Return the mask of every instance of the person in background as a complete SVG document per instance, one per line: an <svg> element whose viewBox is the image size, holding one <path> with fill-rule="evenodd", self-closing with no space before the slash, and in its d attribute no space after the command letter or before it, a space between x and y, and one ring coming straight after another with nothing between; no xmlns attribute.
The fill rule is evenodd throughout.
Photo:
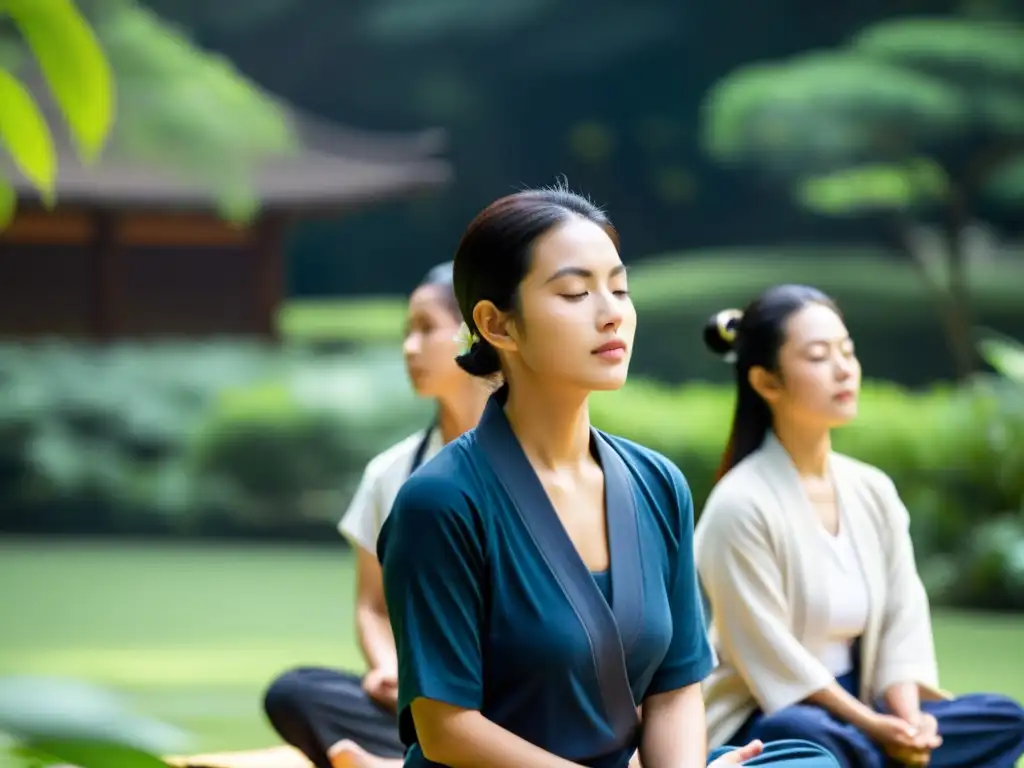
<svg viewBox="0 0 1024 768"><path fill-rule="evenodd" d="M787 284L769 289L743 311L729 310L712 317L703 334L713 352L730 356L736 374L737 396L732 430L717 482L697 526L695 545L699 574L710 604L713 640L721 662L705 684L710 743L797 738L825 746L845 768L880 768L892 765L930 765L934 768L1011 768L1024 752L1024 711L1018 703L995 693L952 697L940 689L928 600L915 565L907 512L892 481L881 470L832 451L830 431L851 421L857 414L861 370L851 337L833 300L814 288Z"/></svg>
<svg viewBox="0 0 1024 768"><path fill-rule="evenodd" d="M587 401L592 391L620 389L626 379L636 322L615 230L600 208L564 188L520 192L494 202L469 225L455 256L454 288L472 344L457 361L469 374L504 382L488 403L478 426L448 446L403 485L377 542L386 599L396 640L399 676L398 719L408 767L489 768L626 768L638 749L643 768L703 768L708 761L701 682L713 667L693 562L691 494L680 471L659 453L591 428ZM824 749L805 742L753 744L715 752L713 765L776 765L830 768L837 765Z"/></svg>
<svg viewBox="0 0 1024 768"><path fill-rule="evenodd" d="M301 750L318 768L383 768L401 765L403 752L396 721L397 665L395 645L384 600L380 566L375 555L378 534L399 489L410 474L436 454L442 446L476 425L490 390L460 369L454 361L459 349L456 337L462 321L452 288L452 263L433 268L410 296L403 349L408 375L417 395L437 400L437 415L432 425L384 451L369 463L339 529L351 541L357 560L356 624L359 642L370 671L363 675L326 668L304 667L285 672L271 683L264 696L264 708L269 721L284 740Z"/></svg>

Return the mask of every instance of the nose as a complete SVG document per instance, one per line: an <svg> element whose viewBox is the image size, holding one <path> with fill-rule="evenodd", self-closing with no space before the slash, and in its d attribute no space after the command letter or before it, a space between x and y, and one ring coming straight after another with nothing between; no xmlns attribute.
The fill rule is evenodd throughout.
<svg viewBox="0 0 1024 768"><path fill-rule="evenodd" d="M622 325L624 317L623 310L620 299L613 294L608 292L602 292L603 299L600 303L598 314L598 323L601 330L608 331L616 331Z"/></svg>
<svg viewBox="0 0 1024 768"><path fill-rule="evenodd" d="M836 377L839 382L843 382L852 377L853 373L853 363L844 356L838 356L835 368Z"/></svg>
<svg viewBox="0 0 1024 768"><path fill-rule="evenodd" d="M402 350L405 357L409 357L414 355L420 350L420 334L414 332L406 335L406 336L403 342Z"/></svg>

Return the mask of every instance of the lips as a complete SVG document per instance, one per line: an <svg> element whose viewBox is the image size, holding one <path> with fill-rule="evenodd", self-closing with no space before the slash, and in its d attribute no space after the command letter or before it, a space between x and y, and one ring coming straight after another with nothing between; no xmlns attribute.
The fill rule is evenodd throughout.
<svg viewBox="0 0 1024 768"><path fill-rule="evenodd" d="M626 350L626 345L623 341L616 339L608 342L592 350L592 354L598 355Z"/></svg>

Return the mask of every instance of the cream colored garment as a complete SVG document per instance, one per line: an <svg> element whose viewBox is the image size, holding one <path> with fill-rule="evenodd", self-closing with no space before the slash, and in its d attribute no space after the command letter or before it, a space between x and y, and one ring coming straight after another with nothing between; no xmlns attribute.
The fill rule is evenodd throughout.
<svg viewBox="0 0 1024 768"><path fill-rule="evenodd" d="M761 448L724 477L712 492L694 533L698 571L712 609L712 639L721 663L703 684L711 747L724 744L757 707L770 714L803 700L832 683L835 678L814 655L827 644L828 592L823 572L825 555L817 518L789 456L772 434ZM842 511L864 572L869 602L868 620L861 642L861 699L867 704L896 682L917 681L924 699L947 696L939 690L928 600L916 569L909 529L909 516L891 480L882 471L845 456L832 454L829 467Z"/></svg>

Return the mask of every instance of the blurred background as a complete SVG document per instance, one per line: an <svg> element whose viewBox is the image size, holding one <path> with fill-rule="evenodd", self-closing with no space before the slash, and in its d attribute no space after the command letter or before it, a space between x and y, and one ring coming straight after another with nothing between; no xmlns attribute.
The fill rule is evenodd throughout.
<svg viewBox="0 0 1024 768"><path fill-rule="evenodd" d="M119 690L142 710L195 733L197 750L257 748L275 743L260 713L260 690L275 673L300 663L360 668L353 629L353 560L335 527L369 458L430 420L430 405L411 396L400 354L406 296L430 266L451 258L463 227L492 198L561 177L608 209L621 234L641 325L629 385L593 400L597 425L663 451L685 471L701 505L726 440L731 408L730 370L703 350L699 334L706 317L784 280L813 284L837 297L847 315L867 376L859 421L836 436L837 447L890 473L911 510L918 564L931 595L944 686L958 692L989 690L1024 696L1024 352L1024 231L1024 6L1013 0L862 0L856 3L633 0L247 0L79 0L17 1L0 20L0 220L0 672L70 676Z"/></svg>

